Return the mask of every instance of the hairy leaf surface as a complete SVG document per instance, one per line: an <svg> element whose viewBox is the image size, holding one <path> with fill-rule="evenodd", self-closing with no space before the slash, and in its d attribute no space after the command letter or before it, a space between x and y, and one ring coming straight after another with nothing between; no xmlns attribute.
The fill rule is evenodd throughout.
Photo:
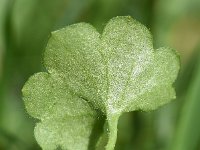
<svg viewBox="0 0 200 150"><path fill-rule="evenodd" d="M39 73L30 78L23 89L23 94L26 108L30 115L41 120L37 125L35 129L36 138L40 145L45 149L56 149L58 146L64 149L87 149L88 147L91 132L97 116L102 115L106 116L106 122L108 142L104 149L109 150L114 149L117 136L117 126L120 115L125 112L140 110L146 111L153 110L175 98L175 92L172 85L177 76L179 68L179 60L174 50L167 48L160 48L154 51L151 34L148 29L130 17L115 17L109 21L101 35L90 25L86 23L78 23L52 33L45 51L44 58L44 64L49 73Z"/></svg>

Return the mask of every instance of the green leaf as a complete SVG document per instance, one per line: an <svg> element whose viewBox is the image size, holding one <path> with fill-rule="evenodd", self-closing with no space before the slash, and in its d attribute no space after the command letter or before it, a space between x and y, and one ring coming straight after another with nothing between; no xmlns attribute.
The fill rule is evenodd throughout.
<svg viewBox="0 0 200 150"><path fill-rule="evenodd" d="M175 98L175 92L172 85L177 76L179 68L179 60L174 50L167 48L153 49L152 38L148 30L142 25L128 16L129 17L115 17L109 21L101 35L90 25L86 23L78 23L52 33L46 48L44 56L44 64L49 73L39 73L29 79L23 90L25 105L30 115L41 120L35 130L36 137L41 146L45 149L55 149L58 145L64 149L87 149L89 138L96 117L102 115L106 115L106 129L105 134L107 134L108 140L105 150L110 150L114 149L117 136L117 126L119 117L122 113L137 110L153 110ZM45 139L50 137L50 140ZM80 136L83 138L76 138Z"/></svg>
<svg viewBox="0 0 200 150"><path fill-rule="evenodd" d="M54 74L42 73L37 73L31 77L24 87L23 92L26 108L30 115L41 120L37 125L35 129L35 136L38 142L42 147L43 149L50 150L56 149L57 145L64 149L87 149L88 141L95 119L95 111L92 110L86 101L74 93L69 89L64 81L58 76ZM76 141L76 144L73 143Z"/></svg>

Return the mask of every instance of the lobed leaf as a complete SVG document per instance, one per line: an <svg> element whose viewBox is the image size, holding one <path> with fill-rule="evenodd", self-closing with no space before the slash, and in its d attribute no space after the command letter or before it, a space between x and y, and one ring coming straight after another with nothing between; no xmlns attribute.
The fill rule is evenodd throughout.
<svg viewBox="0 0 200 150"><path fill-rule="evenodd" d="M24 100L28 112L32 116L41 120L35 128L35 133L38 143L45 149L55 149L59 146L64 149L87 149L89 143L91 131L97 117L102 115L106 117L106 130L103 136L98 143L104 143L105 138L108 140L105 149L110 150L114 149L117 136L117 126L120 115L125 112L140 110L146 111L155 109L175 98L175 92L172 85L177 76L179 68L179 60L175 52L168 48L153 49L152 38L147 28L130 17L115 17L109 21L101 35L90 25L86 23L78 23L52 33L45 51L44 58L44 64L49 73L39 73L31 77L23 89Z"/></svg>

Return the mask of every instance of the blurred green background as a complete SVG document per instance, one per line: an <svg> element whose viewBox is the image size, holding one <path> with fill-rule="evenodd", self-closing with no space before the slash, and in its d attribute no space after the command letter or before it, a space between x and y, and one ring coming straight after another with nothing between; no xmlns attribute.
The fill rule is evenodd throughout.
<svg viewBox="0 0 200 150"><path fill-rule="evenodd" d="M82 21L91 23L101 32L106 22L112 17L124 15L129 15L136 19L148 27L153 35L155 48L163 46L169 46L177 50L181 57L181 70L179 76L175 85L177 93L177 99L169 104L162 107L158 110L151 112L136 112L128 113L122 116L118 128L118 137L116 146L116 150L200 150L200 0L0 0L0 150L39 150L40 148L34 139L33 130L36 120L32 118L26 113L22 99L21 93L21 89L28 77L35 73L46 69L42 65L42 61L43 51L51 31L61 28L67 25Z"/></svg>

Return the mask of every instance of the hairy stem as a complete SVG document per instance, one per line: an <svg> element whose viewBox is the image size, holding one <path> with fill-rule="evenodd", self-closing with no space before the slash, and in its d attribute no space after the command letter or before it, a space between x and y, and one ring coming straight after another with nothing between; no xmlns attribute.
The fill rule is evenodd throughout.
<svg viewBox="0 0 200 150"><path fill-rule="evenodd" d="M120 115L112 115L108 117L107 122L108 139L108 142L106 146L106 150L114 150L115 144L116 144L117 136L117 130L118 120Z"/></svg>

